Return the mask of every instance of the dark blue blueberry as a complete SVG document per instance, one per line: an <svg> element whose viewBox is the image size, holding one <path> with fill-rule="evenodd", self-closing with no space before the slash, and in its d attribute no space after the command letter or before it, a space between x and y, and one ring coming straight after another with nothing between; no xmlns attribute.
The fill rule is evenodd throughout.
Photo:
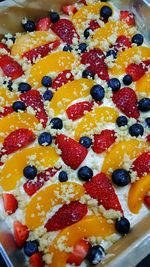
<svg viewBox="0 0 150 267"><path fill-rule="evenodd" d="M132 82L132 76L128 74L123 77L123 81L124 85L130 85Z"/></svg>
<svg viewBox="0 0 150 267"><path fill-rule="evenodd" d="M84 136L80 138L79 143L83 146L87 148L89 148L90 147L92 143L92 139L88 137Z"/></svg>
<svg viewBox="0 0 150 267"><path fill-rule="evenodd" d="M27 179L32 180L36 177L37 173L37 171L36 167L32 165L30 165L26 166L23 170L23 173L24 175Z"/></svg>
<svg viewBox="0 0 150 267"><path fill-rule="evenodd" d="M62 171L60 172L58 177L60 182L66 182L68 179L68 174L64 171Z"/></svg>
<svg viewBox="0 0 150 267"><path fill-rule="evenodd" d="M143 112L147 112L150 111L150 98L145 98L141 99L138 103L138 109Z"/></svg>
<svg viewBox="0 0 150 267"><path fill-rule="evenodd" d="M146 124L150 127L150 117L149 117L145 119Z"/></svg>
<svg viewBox="0 0 150 267"><path fill-rule="evenodd" d="M25 104L23 103L25 102L19 101L15 101L12 106L14 110L14 111L18 112L20 110L24 111L26 108Z"/></svg>
<svg viewBox="0 0 150 267"><path fill-rule="evenodd" d="M108 6L103 6L100 11L100 15L103 19L107 20L111 15L112 17L112 9Z"/></svg>
<svg viewBox="0 0 150 267"><path fill-rule="evenodd" d="M105 94L104 88L100 85L95 85L91 88L90 93L92 97L95 101L100 101L104 98Z"/></svg>
<svg viewBox="0 0 150 267"><path fill-rule="evenodd" d="M24 24L22 24L25 31L29 32L33 32L35 29L35 22L30 20L29 20Z"/></svg>
<svg viewBox="0 0 150 267"><path fill-rule="evenodd" d="M47 76L45 76L42 78L42 82L41 82L43 86L48 87L50 87L52 85L52 81L51 77Z"/></svg>
<svg viewBox="0 0 150 267"><path fill-rule="evenodd" d="M26 92L30 90L31 90L31 85L27 83L23 82L21 82L18 87L18 90L22 93Z"/></svg>
<svg viewBox="0 0 150 267"><path fill-rule="evenodd" d="M44 100L46 101L50 101L52 99L53 95L52 91L50 90L46 90L43 95Z"/></svg>
<svg viewBox="0 0 150 267"><path fill-rule="evenodd" d="M87 49L87 44L85 43L80 43L79 46L79 50L82 52L80 53L84 53Z"/></svg>
<svg viewBox="0 0 150 267"><path fill-rule="evenodd" d="M137 45L137 46L141 46L143 43L144 39L142 35L140 34L135 34L132 38L132 43L138 44Z"/></svg>
<svg viewBox="0 0 150 267"><path fill-rule="evenodd" d="M109 50L108 52L107 50L106 57L113 56L113 58L117 58L117 51L113 50Z"/></svg>
<svg viewBox="0 0 150 267"><path fill-rule="evenodd" d="M102 261L102 260L105 256L105 252L102 246L98 245L94 245L96 246L92 246L89 250L87 255L86 258L91 265L96 265Z"/></svg>
<svg viewBox="0 0 150 267"><path fill-rule="evenodd" d="M60 17L58 13L56 12L50 11L50 15L49 13L51 21L54 23L55 23L60 20Z"/></svg>
<svg viewBox="0 0 150 267"><path fill-rule="evenodd" d="M51 127L53 129L62 129L63 127L63 123L61 119L56 117L54 118L50 121Z"/></svg>
<svg viewBox="0 0 150 267"><path fill-rule="evenodd" d="M120 83L119 79L115 78L111 78L108 82L108 85L112 90L114 92L118 91L121 87L121 83Z"/></svg>
<svg viewBox="0 0 150 267"><path fill-rule="evenodd" d="M39 244L37 240L32 240L34 241L26 241L24 245L24 253L29 257L33 255L34 253L38 252L38 248Z"/></svg>
<svg viewBox="0 0 150 267"><path fill-rule="evenodd" d="M121 218L116 220L115 225L116 230L121 234L124 235L129 233L130 229L130 223L127 218L123 217L121 217Z"/></svg>
<svg viewBox="0 0 150 267"><path fill-rule="evenodd" d="M94 79L95 76L94 73L87 69L85 69L82 74L82 78L86 78L91 79L89 78Z"/></svg>
<svg viewBox="0 0 150 267"><path fill-rule="evenodd" d="M93 177L93 173L92 169L91 169L87 166L83 166L85 167L81 167L78 171L78 176L80 180L84 181L88 181Z"/></svg>
<svg viewBox="0 0 150 267"><path fill-rule="evenodd" d="M88 29L85 29L84 33L84 37L87 39L90 35L90 28L86 28Z"/></svg>
<svg viewBox="0 0 150 267"><path fill-rule="evenodd" d="M131 182L131 178L129 172L124 169L116 169L112 174L112 181L113 181L115 185L119 186L123 187L121 186L125 186L127 185Z"/></svg>
<svg viewBox="0 0 150 267"><path fill-rule="evenodd" d="M67 51L71 52L72 51L72 47L70 45L66 45L63 47L63 51L66 51L69 52Z"/></svg>
<svg viewBox="0 0 150 267"><path fill-rule="evenodd" d="M9 91L13 91L12 84L13 86L13 82L10 80L8 81L4 81L3 84L6 85L9 90Z"/></svg>
<svg viewBox="0 0 150 267"><path fill-rule="evenodd" d="M119 116L116 121L117 125L120 127L127 125L128 121L128 120L125 116L121 115L123 116Z"/></svg>
<svg viewBox="0 0 150 267"><path fill-rule="evenodd" d="M51 145L52 141L52 137L50 133L46 132L44 132L40 134L38 138L38 143L42 146L46 146Z"/></svg>
<svg viewBox="0 0 150 267"><path fill-rule="evenodd" d="M129 127L129 132L131 136L136 136L134 137L142 136L144 132L144 130L143 126L138 123L134 124L133 125Z"/></svg>
<svg viewBox="0 0 150 267"><path fill-rule="evenodd" d="M4 39L7 41L11 40L14 44L16 40L16 37L14 36L10 37L4 36Z"/></svg>

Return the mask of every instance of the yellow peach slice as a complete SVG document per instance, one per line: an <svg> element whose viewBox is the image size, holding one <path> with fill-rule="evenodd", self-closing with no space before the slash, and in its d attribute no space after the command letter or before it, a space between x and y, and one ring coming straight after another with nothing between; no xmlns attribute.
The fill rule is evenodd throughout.
<svg viewBox="0 0 150 267"><path fill-rule="evenodd" d="M34 164L32 165L34 165L41 170L43 170L49 167L54 167L54 166L57 161L59 157L56 153L55 149L52 147L44 147L38 146L40 147L26 148L24 149L15 154L10 158L7 160L1 172L0 177L0 185L4 190L9 191L15 189L16 185L19 181L23 175L23 169L28 165Z"/></svg>
<svg viewBox="0 0 150 267"><path fill-rule="evenodd" d="M146 194L150 189L150 174L141 178L137 181L131 185L128 196L128 206L131 212L137 214L139 211L142 205L142 203Z"/></svg>
<svg viewBox="0 0 150 267"><path fill-rule="evenodd" d="M80 197L84 195L84 187L81 185L76 183L70 182L63 182L65 183L53 184L51 185L46 187L41 190L31 199L26 208L25 215L26 224L28 228L33 230L34 229L42 225L45 221L47 212L51 210L51 208L59 204L62 204L69 200L73 201L80 199ZM39 209L36 209L38 205Z"/></svg>
<svg viewBox="0 0 150 267"><path fill-rule="evenodd" d="M11 92L8 90L4 88L0 88L0 106L6 106L10 105L15 101L18 99L18 98L15 93Z"/></svg>
<svg viewBox="0 0 150 267"><path fill-rule="evenodd" d="M38 61L37 63L32 66L29 75L29 82L32 86L36 86L36 87L41 85L41 81L43 77L51 72L60 72L64 70L71 69L73 68L73 63L75 63L75 58L73 54L69 52L61 51L59 52L51 53L51 54Z"/></svg>
<svg viewBox="0 0 150 267"><path fill-rule="evenodd" d="M78 124L75 130L75 139L78 140L79 140L79 138L85 134L88 135L88 131L90 133L92 129L93 133L95 128L96 130L98 122L99 123L110 122L114 123L116 120L118 116L118 111L117 113L116 109L108 107L96 107L95 109L90 112L88 112Z"/></svg>
<svg viewBox="0 0 150 267"><path fill-rule="evenodd" d="M53 253L52 262L49 266L54 267L65 267L69 254L70 253L66 250L75 246L82 238L88 238L92 236L97 237L101 237L105 239L106 237L111 235L111 234L115 233L115 229L113 224L108 224L105 218L101 216L99 217L98 217L94 215L90 215L85 217L80 221L66 228L60 232L54 240L52 244L49 249L49 253ZM66 249L62 249L62 247Z"/></svg>
<svg viewBox="0 0 150 267"><path fill-rule="evenodd" d="M128 49L123 52L119 53L114 66L110 71L112 75L121 75L125 73L125 69L129 64L134 63L135 63L134 58L137 57L140 59L141 59L141 61L150 59L150 48L146 47L139 46L141 47L133 47Z"/></svg>
<svg viewBox="0 0 150 267"><path fill-rule="evenodd" d="M144 75L141 79L137 81L136 86L136 92L139 93L144 93L147 95L145 96L150 96L150 73L148 73Z"/></svg>
<svg viewBox="0 0 150 267"><path fill-rule="evenodd" d="M50 103L50 108L52 108L54 112L54 115L56 115L60 114L61 111L65 111L67 107L71 104L71 102L79 98L88 96L90 94L90 90L94 84L95 84L93 80L84 79L80 79L68 83L59 88L59 89L54 95ZM59 104L61 105L58 105Z"/></svg>

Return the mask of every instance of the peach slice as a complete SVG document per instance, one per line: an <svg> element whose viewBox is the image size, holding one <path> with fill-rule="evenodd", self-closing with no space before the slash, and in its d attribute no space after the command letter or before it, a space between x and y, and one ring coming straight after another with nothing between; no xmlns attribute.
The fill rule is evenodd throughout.
<svg viewBox="0 0 150 267"><path fill-rule="evenodd" d="M71 104L71 102L79 98L88 96L90 94L90 90L94 84L95 84L93 80L84 79L80 79L68 83L59 88L59 89L54 95L50 103L50 108L52 108L54 112L54 115L59 115L62 110L65 111L67 107ZM60 105L57 104L61 103L60 104Z"/></svg>
<svg viewBox="0 0 150 267"><path fill-rule="evenodd" d="M140 47L133 47L128 49L123 52L119 53L114 66L110 71L112 75L121 75L125 73L125 69L129 64L134 63L134 58L135 56L140 58L141 60L142 61L150 59L150 48L146 47L138 46Z"/></svg>
<svg viewBox="0 0 150 267"><path fill-rule="evenodd" d="M11 92L8 90L4 88L0 88L0 105L2 106L6 106L10 105L15 101L18 99L18 98L15 93Z"/></svg>
<svg viewBox="0 0 150 267"><path fill-rule="evenodd" d="M75 63L75 57L72 53L63 51L59 51L61 52L54 52L40 60L35 64L32 66L29 75L29 82L34 88L34 86L37 87L41 86L41 81L43 77L51 72L60 72L64 70L71 69L73 68L73 64Z"/></svg>
<svg viewBox="0 0 150 267"><path fill-rule="evenodd" d="M99 217L98 217L94 215L90 215L85 217L80 221L66 228L60 232L54 240L52 244L49 249L49 253L53 253L52 263L48 266L55 267L65 267L69 254L69 253L65 251L65 249L74 247L82 238L88 238L92 236L105 238L116 232L115 231L114 224L108 224L105 218L101 216Z"/></svg>
<svg viewBox="0 0 150 267"><path fill-rule="evenodd" d="M25 215L26 225L32 230L42 225L45 221L47 212L51 210L51 208L59 204L62 204L69 200L76 200L80 199L80 197L84 195L84 188L82 185L72 182L63 182L65 183L53 184L51 185L46 187L41 190L31 199L26 208ZM39 209L36 209L38 205Z"/></svg>
<svg viewBox="0 0 150 267"><path fill-rule="evenodd" d="M87 136L89 131L90 133L92 129L93 133L95 128L96 130L98 122L99 123L110 122L114 123L116 120L118 116L118 111L117 113L116 109L108 107L96 107L95 109L90 112L88 112L78 124L75 130L75 139L78 140L85 132Z"/></svg>
<svg viewBox="0 0 150 267"><path fill-rule="evenodd" d="M148 96L150 96L150 73L146 73L141 79L137 81L136 86L136 92L139 93L144 93Z"/></svg>
<svg viewBox="0 0 150 267"><path fill-rule="evenodd" d="M26 148L24 149L15 154L10 158L7 160L1 172L0 177L0 185L5 191L9 191L15 189L16 185L19 181L23 175L23 170L27 165L32 164L36 166L37 168L40 167L40 171L54 166L57 161L59 157L56 153L55 149L52 147L44 147L38 146L40 147ZM33 160L31 159L33 156Z"/></svg>
<svg viewBox="0 0 150 267"><path fill-rule="evenodd" d="M139 211L141 207L144 200L144 198L146 194L150 189L150 174L141 178L137 181L131 185L128 196L128 206L131 212L137 214L138 214Z"/></svg>

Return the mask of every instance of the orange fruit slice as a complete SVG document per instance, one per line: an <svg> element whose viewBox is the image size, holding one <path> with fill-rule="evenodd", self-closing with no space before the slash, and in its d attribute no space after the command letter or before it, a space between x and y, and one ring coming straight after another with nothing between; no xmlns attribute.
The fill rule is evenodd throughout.
<svg viewBox="0 0 150 267"><path fill-rule="evenodd" d="M137 81L136 86L136 92L139 93L145 93L147 97L150 97L150 73L146 73L141 79Z"/></svg>

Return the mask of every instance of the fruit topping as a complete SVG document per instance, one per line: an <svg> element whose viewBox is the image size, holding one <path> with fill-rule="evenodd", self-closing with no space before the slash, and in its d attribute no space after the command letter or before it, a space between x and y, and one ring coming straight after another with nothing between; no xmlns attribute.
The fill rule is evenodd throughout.
<svg viewBox="0 0 150 267"><path fill-rule="evenodd" d="M30 241L26 241L24 245L24 251L25 255L29 257L33 255L34 253L38 252L38 248L39 244L37 240L34 240Z"/></svg>
<svg viewBox="0 0 150 267"><path fill-rule="evenodd" d="M112 90L114 92L118 91L121 87L121 83L120 83L119 79L115 78L110 78L112 79L108 80L108 88L109 86Z"/></svg>
<svg viewBox="0 0 150 267"><path fill-rule="evenodd" d="M81 181L88 181L93 177L93 173L92 169L87 166L85 166L81 167L78 171L78 176Z"/></svg>
<svg viewBox="0 0 150 267"><path fill-rule="evenodd" d="M67 172L63 171L61 171L58 176L58 178L60 182L64 182L68 181L68 176Z"/></svg>
<svg viewBox="0 0 150 267"><path fill-rule="evenodd" d="M144 153L139 156L139 157L135 159L132 165L132 171L135 171L136 172L138 177L141 177L145 175L145 174L149 174L150 172L150 152L144 152Z"/></svg>
<svg viewBox="0 0 150 267"><path fill-rule="evenodd" d="M93 106L93 103L92 102L84 101L82 102L81 102L74 104L67 108L66 112L69 119L73 120L73 121L78 119L84 116L85 112L87 111L91 111Z"/></svg>
<svg viewBox="0 0 150 267"><path fill-rule="evenodd" d="M66 5L68 6L63 6L62 9L63 13L67 15L71 15L76 13L77 11L77 9L75 5Z"/></svg>
<svg viewBox="0 0 150 267"><path fill-rule="evenodd" d="M58 75L53 81L52 86L53 89L57 89L62 86L68 83L69 82L74 80L74 78L72 72L70 70L66 70L64 71L63 71L60 73Z"/></svg>
<svg viewBox="0 0 150 267"><path fill-rule="evenodd" d="M104 98L105 94L104 88L100 85L95 85L91 88L90 93L92 97L95 101L100 101Z"/></svg>
<svg viewBox="0 0 150 267"><path fill-rule="evenodd" d="M83 261L86 257L91 246L90 245L87 240L82 239L74 246L72 254L71 252L68 259L67 258L67 263L72 264L76 264L74 265L79 266Z"/></svg>
<svg viewBox="0 0 150 267"><path fill-rule="evenodd" d="M14 238L17 246L20 248L23 246L29 235L29 231L26 225L24 225L20 222L19 221L15 221L14 224Z"/></svg>
<svg viewBox="0 0 150 267"><path fill-rule="evenodd" d="M52 23L50 19L51 18L45 17L40 19L39 19L36 24L36 31L48 31L49 30Z"/></svg>
<svg viewBox="0 0 150 267"><path fill-rule="evenodd" d="M12 194L5 193L2 195L4 207L6 213L9 215L14 214L18 207L18 202L14 195Z"/></svg>
<svg viewBox="0 0 150 267"><path fill-rule="evenodd" d="M122 115L118 117L116 121L116 122L118 126L119 127L123 127L127 125L128 123L128 119L124 116Z"/></svg>
<svg viewBox="0 0 150 267"><path fill-rule="evenodd" d="M142 35L140 34L135 34L132 38L132 43L136 44L137 46L141 46L143 43L144 39Z"/></svg>
<svg viewBox="0 0 150 267"><path fill-rule="evenodd" d="M58 130L59 129L60 131L63 127L63 123L61 119L56 117L52 119L51 118L50 125L52 129L57 129Z"/></svg>
<svg viewBox="0 0 150 267"><path fill-rule="evenodd" d="M43 146L47 146L51 145L52 141L52 137L50 133L46 132L44 132L40 134L38 138L38 141L39 145Z"/></svg>
<svg viewBox="0 0 150 267"><path fill-rule="evenodd" d="M135 16L132 12L125 10L121 10L120 13L120 20L126 23L127 23L128 26L135 26Z"/></svg>
<svg viewBox="0 0 150 267"><path fill-rule="evenodd" d="M28 20L24 23L22 23L22 25L25 31L29 32L33 32L35 30L36 26L34 22L35 21Z"/></svg>
<svg viewBox="0 0 150 267"><path fill-rule="evenodd" d="M118 232L119 233L123 235L128 234L130 230L130 223L128 219L124 217L119 218L121 219L117 219L115 225L116 229Z"/></svg>
<svg viewBox="0 0 150 267"><path fill-rule="evenodd" d="M1 68L4 75L8 77L9 77L14 80L15 79L19 78L20 77L24 74L23 70L20 64L12 58L10 56L6 55L1 55L0 58L0 68Z"/></svg>
<svg viewBox="0 0 150 267"><path fill-rule="evenodd" d="M44 263L42 257L43 256L41 252L36 252L38 253L34 253L29 259L29 260L31 267L44 267L45 264Z"/></svg>
<svg viewBox="0 0 150 267"><path fill-rule="evenodd" d="M95 153L102 153L104 152L115 142L116 138L114 130L104 130L99 134L95 134L94 136L94 140L92 148Z"/></svg>
<svg viewBox="0 0 150 267"><path fill-rule="evenodd" d="M93 265L96 265L102 261L102 260L105 256L105 252L102 246L96 245L94 246L93 246L90 248L86 257L89 263Z"/></svg>
<svg viewBox="0 0 150 267"><path fill-rule="evenodd" d="M120 186L124 186L128 185L131 181L131 178L129 172L124 169L117 169L113 171L112 176L112 181L113 181L115 185Z"/></svg>
<svg viewBox="0 0 150 267"><path fill-rule="evenodd" d="M143 135L144 131L144 129L142 125L138 123L136 123L134 124L129 127L129 134L132 136L138 137Z"/></svg>
<svg viewBox="0 0 150 267"><path fill-rule="evenodd" d="M119 51L124 51L129 48L131 48L132 43L131 42L129 38L124 35L122 35L118 37L114 45L114 50L118 52Z"/></svg>
<svg viewBox="0 0 150 267"><path fill-rule="evenodd" d="M138 107L141 112L146 112L150 111L150 98L142 98L138 103Z"/></svg>
<svg viewBox="0 0 150 267"><path fill-rule="evenodd" d="M35 166L29 165L27 166L23 169L23 173L25 177L26 178L30 180L32 180L36 177L37 173L37 168Z"/></svg>
<svg viewBox="0 0 150 267"><path fill-rule="evenodd" d="M84 136L80 138L79 143L83 146L87 148L89 148L92 144L92 139L88 137Z"/></svg>

